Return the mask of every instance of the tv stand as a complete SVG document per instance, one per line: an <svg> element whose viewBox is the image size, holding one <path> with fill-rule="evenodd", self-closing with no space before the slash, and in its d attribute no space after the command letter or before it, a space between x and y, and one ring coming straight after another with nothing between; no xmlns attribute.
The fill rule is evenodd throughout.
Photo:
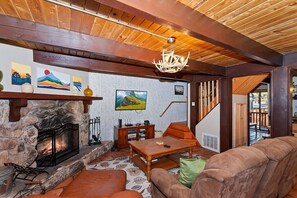
<svg viewBox="0 0 297 198"><path fill-rule="evenodd" d="M146 125L141 124L143 125L139 125L123 126L122 127L116 126L114 128L114 138L115 146L119 149L126 148L129 146L128 141L135 140L141 140L154 138L154 124Z"/></svg>

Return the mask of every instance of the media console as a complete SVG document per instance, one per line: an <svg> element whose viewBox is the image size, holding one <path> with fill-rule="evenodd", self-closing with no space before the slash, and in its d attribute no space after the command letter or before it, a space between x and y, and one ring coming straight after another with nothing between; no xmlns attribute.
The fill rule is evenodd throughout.
<svg viewBox="0 0 297 198"><path fill-rule="evenodd" d="M145 125L141 124L143 125L121 126L123 127L115 126L114 129L114 136L115 146L119 149L126 148L129 146L128 141L135 140L141 140L154 138L154 129L155 125L151 124L149 125Z"/></svg>

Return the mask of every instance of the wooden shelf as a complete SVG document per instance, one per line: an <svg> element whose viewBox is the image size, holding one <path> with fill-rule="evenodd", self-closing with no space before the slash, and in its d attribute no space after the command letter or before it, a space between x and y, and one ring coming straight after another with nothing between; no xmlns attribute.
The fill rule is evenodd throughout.
<svg viewBox="0 0 297 198"><path fill-rule="evenodd" d="M0 99L9 99L10 101L9 121L12 122L19 121L20 119L20 108L22 107L26 107L27 105L27 100L58 100L79 101L83 101L84 109L84 113L88 113L88 106L92 104L92 100L101 100L104 98L100 97L88 97L82 96L62 95L47 94L29 93L8 92L0 92Z"/></svg>

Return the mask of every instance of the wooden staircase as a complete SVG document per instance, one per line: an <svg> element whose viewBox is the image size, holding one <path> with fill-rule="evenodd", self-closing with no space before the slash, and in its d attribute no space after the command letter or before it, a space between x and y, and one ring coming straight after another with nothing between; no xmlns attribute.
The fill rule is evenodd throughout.
<svg viewBox="0 0 297 198"><path fill-rule="evenodd" d="M198 102L199 106L198 111L198 122L199 122L219 103L219 81L217 80L213 80L215 81L211 81L203 82L199 83L198 90L199 95Z"/></svg>
<svg viewBox="0 0 297 198"><path fill-rule="evenodd" d="M201 147L200 143L198 141L193 134L193 132L189 129L187 125L178 123L171 123L164 133L163 136L169 136L174 137L183 141L190 143L191 145Z"/></svg>

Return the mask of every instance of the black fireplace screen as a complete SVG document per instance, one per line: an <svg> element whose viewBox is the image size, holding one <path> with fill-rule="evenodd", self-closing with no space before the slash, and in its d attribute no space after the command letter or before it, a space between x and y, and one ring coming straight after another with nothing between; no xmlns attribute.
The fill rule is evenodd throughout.
<svg viewBox="0 0 297 198"><path fill-rule="evenodd" d="M69 123L53 129L39 130L37 141L37 145L36 147L38 154L36 161L38 167L54 166L79 153L79 124L71 124Z"/></svg>

